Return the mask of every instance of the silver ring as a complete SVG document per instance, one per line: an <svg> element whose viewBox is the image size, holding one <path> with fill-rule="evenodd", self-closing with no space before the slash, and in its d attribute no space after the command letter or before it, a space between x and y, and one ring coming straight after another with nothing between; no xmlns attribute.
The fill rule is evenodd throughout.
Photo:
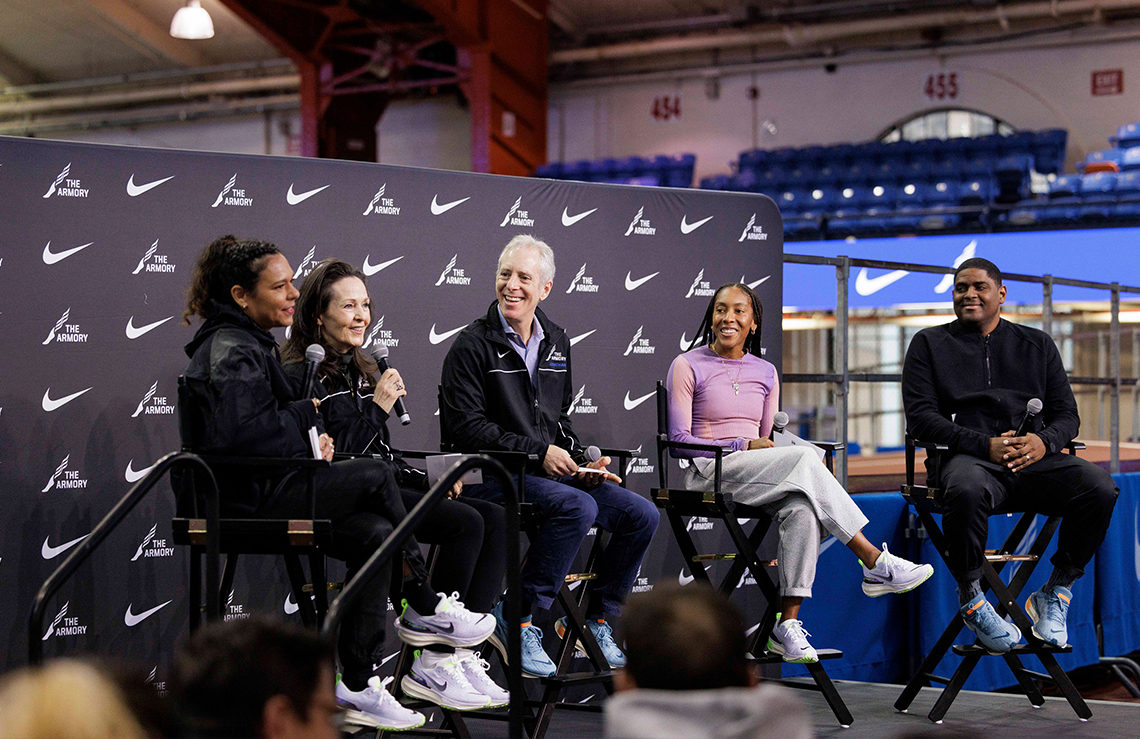
<svg viewBox="0 0 1140 739"><path fill-rule="evenodd" d="M404 388L404 386L402 382L398 383L397 384L397 389L399 390L403 390Z"/></svg>

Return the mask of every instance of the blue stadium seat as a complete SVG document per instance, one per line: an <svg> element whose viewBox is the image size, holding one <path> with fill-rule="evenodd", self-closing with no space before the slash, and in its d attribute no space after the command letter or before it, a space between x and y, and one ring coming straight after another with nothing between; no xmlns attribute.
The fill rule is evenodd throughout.
<svg viewBox="0 0 1140 739"><path fill-rule="evenodd" d="M1048 174L1056 174L1062 171L1064 164L1067 140L1067 131L1060 129L1048 129L1037 132L1036 141L1032 151L1035 161L1035 168L1038 172Z"/></svg>
<svg viewBox="0 0 1140 739"><path fill-rule="evenodd" d="M837 208L850 211L860 211L871 203L873 199L870 189L862 186L854 185L847 185L839 190L836 202Z"/></svg>
<svg viewBox="0 0 1140 739"><path fill-rule="evenodd" d="M833 188L837 186L840 180L841 173L846 170L846 164L842 167L826 162L810 172L810 182L814 185Z"/></svg>
<svg viewBox="0 0 1140 739"><path fill-rule="evenodd" d="M562 176L563 166L561 162L552 162L540 165L536 169L536 176L539 177L553 179L558 179Z"/></svg>
<svg viewBox="0 0 1140 739"><path fill-rule="evenodd" d="M815 175L812 168L802 165L787 172L784 179L785 185L790 188L798 188L805 187L814 181Z"/></svg>
<svg viewBox="0 0 1140 739"><path fill-rule="evenodd" d="M1083 162L1078 164L1078 169L1084 173L1107 172L1119 172L1124 151L1120 149L1114 148L1089 153Z"/></svg>
<svg viewBox="0 0 1140 739"><path fill-rule="evenodd" d="M998 159L1006 154L1006 137L996 134L990 134L972 138L970 142L969 149L975 158L981 158Z"/></svg>
<svg viewBox="0 0 1140 739"><path fill-rule="evenodd" d="M919 208L925 205L929 200L929 193L931 186L924 182L909 182L898 188L897 201L900 208L907 207L912 207Z"/></svg>
<svg viewBox="0 0 1140 739"><path fill-rule="evenodd" d="M1117 198L1117 202L1113 209L1113 217L1124 219L1140 219L1140 171L1129 171L1116 176L1115 194Z"/></svg>
<svg viewBox="0 0 1140 739"><path fill-rule="evenodd" d="M882 162L872 169L873 182L896 184L910 177L910 163L905 161L901 158L896 158L886 159Z"/></svg>
<svg viewBox="0 0 1140 739"><path fill-rule="evenodd" d="M827 147L816 145L801 147L798 159L799 167L807 169L815 169L828 160L827 153Z"/></svg>
<svg viewBox="0 0 1140 739"><path fill-rule="evenodd" d="M893 161L902 163L910 160L912 153L916 148L914 142L901 139L896 141L880 145L878 160L882 162Z"/></svg>
<svg viewBox="0 0 1140 739"><path fill-rule="evenodd" d="M1108 172L1081 175L1081 204L1078 214L1079 219L1083 221L1098 220L1107 220L1112 216L1114 208L1114 193L1116 186L1117 174Z"/></svg>
<svg viewBox="0 0 1140 739"><path fill-rule="evenodd" d="M855 187L859 187L867 185L874 177L874 164L868 161L855 161L848 167L839 173L841 182L845 185Z"/></svg>
<svg viewBox="0 0 1140 739"><path fill-rule="evenodd" d="M562 175L564 179L576 181L588 181L588 173L590 165L590 160L579 160L571 163L564 163Z"/></svg>
<svg viewBox="0 0 1140 739"><path fill-rule="evenodd" d="M993 175L998 188L994 200L998 202L1017 203L1030 195L1031 171L1033 164L1033 157L1027 154L1014 154L1003 157L994 164Z"/></svg>
<svg viewBox="0 0 1140 739"><path fill-rule="evenodd" d="M620 158L615 161L614 172L615 179L626 180L642 176L648 173L651 169L646 160L639 156L631 156L629 157Z"/></svg>
<svg viewBox="0 0 1140 739"><path fill-rule="evenodd" d="M1115 147L1127 149L1134 146L1140 146L1140 122L1133 122L1118 127L1116 136L1109 139Z"/></svg>
<svg viewBox="0 0 1140 739"><path fill-rule="evenodd" d="M906 164L900 179L900 183L904 184L908 182L927 182L932 176L932 169L935 162L933 159L915 157L911 162Z"/></svg>
<svg viewBox="0 0 1140 739"><path fill-rule="evenodd" d="M940 180L932 184L926 192L925 209L934 211L920 217L920 227L924 230L938 230L957 226L961 221L961 215L948 210L957 207L958 190L961 184L956 180Z"/></svg>
<svg viewBox="0 0 1140 739"><path fill-rule="evenodd" d="M959 153L948 153L941 159L936 161L930 169L931 177L937 180L954 179L959 179L965 176L966 160L964 156Z"/></svg>
<svg viewBox="0 0 1140 739"><path fill-rule="evenodd" d="M732 178L727 175L719 174L700 179L700 189L725 191L731 189L732 182Z"/></svg>
<svg viewBox="0 0 1140 739"><path fill-rule="evenodd" d="M773 165L779 168L788 169L794 167L799 155L799 150L795 147L782 147L769 152L769 164Z"/></svg>
<svg viewBox="0 0 1140 739"><path fill-rule="evenodd" d="M991 179L987 178L975 178L964 181L958 186L958 203L964 206L971 206L986 205L991 203L994 195Z"/></svg>
<svg viewBox="0 0 1140 739"><path fill-rule="evenodd" d="M806 190L794 189L790 189L778 194L774 199L781 213L785 218L798 213L802 210L810 207L810 198L809 194Z"/></svg>
<svg viewBox="0 0 1140 739"><path fill-rule="evenodd" d="M1037 223L1052 224L1065 224L1074 223L1080 219L1080 208L1081 178L1077 175L1064 175L1056 178L1050 185L1048 196L1048 206L1040 209L1037 215Z"/></svg>
<svg viewBox="0 0 1140 739"><path fill-rule="evenodd" d="M1120 162L1120 172L1128 171L1140 169L1140 145L1136 145L1125 149Z"/></svg>
<svg viewBox="0 0 1140 739"><path fill-rule="evenodd" d="M761 192L778 192L784 189L787 178L787 172L782 168L770 166L766 169L757 173L756 178L757 183L756 186Z"/></svg>
<svg viewBox="0 0 1140 739"><path fill-rule="evenodd" d="M943 148L944 156L958 158L966 159L972 156L972 152L971 139L963 137L954 137L943 140Z"/></svg>
<svg viewBox="0 0 1140 739"><path fill-rule="evenodd" d="M880 211L888 211L893 210L898 200L898 189L895 185L887 183L877 183L871 187L867 193L865 204L869 208L877 209Z"/></svg>
<svg viewBox="0 0 1140 739"><path fill-rule="evenodd" d="M616 160L611 158L598 160L592 160L587 163L586 174L588 181L595 182L604 182L615 178Z"/></svg>
<svg viewBox="0 0 1140 739"><path fill-rule="evenodd" d="M974 178L986 176L993 174L999 160L992 155L978 154L966 161L962 171L963 175L968 178Z"/></svg>
<svg viewBox="0 0 1140 739"><path fill-rule="evenodd" d="M1060 175L1049 186L1048 196L1051 200L1060 197L1073 197L1080 194L1082 182L1080 175Z"/></svg>
<svg viewBox="0 0 1140 739"><path fill-rule="evenodd" d="M1031 131L1018 131L1006 137L1003 149L1006 154L1034 154L1034 149L1038 140L1038 136L1037 132Z"/></svg>
<svg viewBox="0 0 1140 739"><path fill-rule="evenodd" d="M689 153L684 153L671 157L665 181L661 183L671 187L687 188L692 186L696 155Z"/></svg>
<svg viewBox="0 0 1140 739"><path fill-rule="evenodd" d="M838 199L838 194L836 189L825 187L817 187L808 193L808 206L806 210L825 212L831 210L835 205Z"/></svg>
<svg viewBox="0 0 1140 739"><path fill-rule="evenodd" d="M925 139L914 142L914 148L911 153L911 161L925 160L931 163L942 158L943 153L945 149L943 140L939 139Z"/></svg>
<svg viewBox="0 0 1140 739"><path fill-rule="evenodd" d="M764 169L768 161L769 151L761 149L745 150L739 155L738 170L752 169L758 171Z"/></svg>
<svg viewBox="0 0 1140 739"><path fill-rule="evenodd" d="M757 192L760 188L760 183L759 178L755 172L749 169L740 171L728 178L727 186L722 189L741 192Z"/></svg>
<svg viewBox="0 0 1140 739"><path fill-rule="evenodd" d="M837 169L841 169L850 165L852 161L855 149L854 144L844 143L829 146L825 155L823 164L829 163Z"/></svg>
<svg viewBox="0 0 1140 739"><path fill-rule="evenodd" d="M853 166L858 165L869 168L880 160L881 151L883 147L878 141L874 142L867 142L853 145L851 152L851 162Z"/></svg>

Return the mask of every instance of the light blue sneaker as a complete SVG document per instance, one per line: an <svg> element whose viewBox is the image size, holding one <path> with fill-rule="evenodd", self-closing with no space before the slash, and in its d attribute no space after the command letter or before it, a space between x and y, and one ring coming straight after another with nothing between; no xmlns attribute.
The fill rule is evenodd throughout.
<svg viewBox="0 0 1140 739"><path fill-rule="evenodd" d="M612 668L624 667L626 663L626 657L613 638L612 628L607 621L587 621L587 625L596 640L603 655ZM556 634L562 639L566 631L566 618L562 617L555 622ZM585 652L584 646L579 639L576 644L578 651Z"/></svg>
<svg viewBox="0 0 1140 739"><path fill-rule="evenodd" d="M1067 613L1072 595L1070 589L1058 585L1050 595L1040 590L1032 594L1026 602L1026 610L1033 623L1032 633L1038 638L1049 644L1060 647L1067 646Z"/></svg>
<svg viewBox="0 0 1140 739"><path fill-rule="evenodd" d="M1022 634L1016 626L999 617L996 611L981 593L971 601L960 608L960 612L965 621L965 625L976 634L978 641L988 650L995 653L1006 653L1021 640Z"/></svg>
<svg viewBox="0 0 1140 739"><path fill-rule="evenodd" d="M542 645L542 630L531 625L521 629L521 672L524 677L536 678L551 677L556 673L556 666L546 653ZM499 651L504 663L508 664L507 649L507 623L504 618L502 601L492 610L496 620L496 628L487 641Z"/></svg>

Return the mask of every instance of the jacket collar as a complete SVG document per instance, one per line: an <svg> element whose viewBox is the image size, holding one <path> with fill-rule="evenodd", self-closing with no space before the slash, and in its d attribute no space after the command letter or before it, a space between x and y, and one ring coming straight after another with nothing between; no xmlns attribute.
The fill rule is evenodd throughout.
<svg viewBox="0 0 1140 739"><path fill-rule="evenodd" d="M500 320L497 301L493 301L489 307L484 319L484 326L485 336L490 340L506 346L512 346L504 331ZM565 333L563 329L548 318L541 308L536 308L535 315L543 329L545 335L544 344L551 344L555 342Z"/></svg>
<svg viewBox="0 0 1140 739"><path fill-rule="evenodd" d="M949 324L949 329L951 334L957 336L973 336L982 339L981 335L977 332L963 324L959 319L956 319ZM999 318L998 324L989 336L999 336L1005 332L1008 322L1003 318Z"/></svg>

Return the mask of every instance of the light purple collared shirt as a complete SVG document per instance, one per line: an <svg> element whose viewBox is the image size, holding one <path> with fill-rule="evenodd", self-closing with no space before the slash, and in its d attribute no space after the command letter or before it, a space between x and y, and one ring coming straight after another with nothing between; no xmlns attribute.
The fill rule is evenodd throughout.
<svg viewBox="0 0 1140 739"><path fill-rule="evenodd" d="M497 306L498 312L502 326L514 350L524 361L531 380L532 387L536 387L536 372L540 345L545 336L542 325L534 315L530 341L524 344L521 335L511 327L502 312L501 307Z"/></svg>

